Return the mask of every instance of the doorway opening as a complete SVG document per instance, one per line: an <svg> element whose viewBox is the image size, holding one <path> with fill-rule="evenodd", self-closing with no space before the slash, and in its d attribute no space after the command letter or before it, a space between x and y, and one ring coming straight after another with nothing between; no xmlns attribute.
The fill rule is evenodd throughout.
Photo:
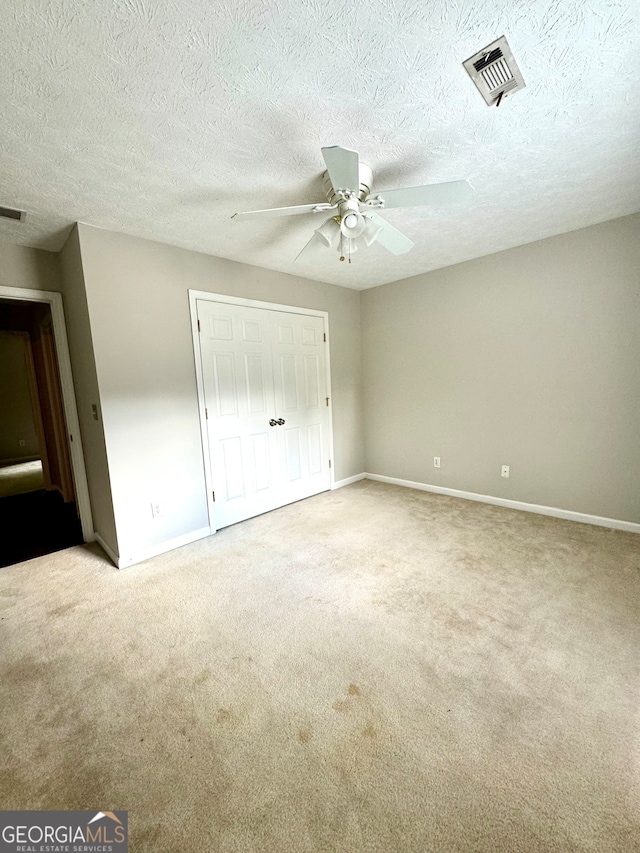
<svg viewBox="0 0 640 853"><path fill-rule="evenodd" d="M23 300L6 295L6 288L0 298L0 528L0 566L6 566L84 542L87 518L81 519L80 507L86 482L80 477L80 495L74 474L72 440L81 438L72 417L75 435L71 432L60 370L53 312L55 297L61 302L59 294L50 294L47 301Z"/></svg>

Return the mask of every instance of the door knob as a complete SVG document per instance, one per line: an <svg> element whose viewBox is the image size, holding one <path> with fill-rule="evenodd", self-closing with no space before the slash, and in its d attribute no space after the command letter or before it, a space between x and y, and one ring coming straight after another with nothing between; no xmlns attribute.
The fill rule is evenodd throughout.
<svg viewBox="0 0 640 853"><path fill-rule="evenodd" d="M279 425L283 425L285 424L285 420L281 418L276 421L276 423Z"/></svg>
<svg viewBox="0 0 640 853"><path fill-rule="evenodd" d="M278 421L277 421L274 419L270 419L269 424L271 427L278 425Z"/></svg>

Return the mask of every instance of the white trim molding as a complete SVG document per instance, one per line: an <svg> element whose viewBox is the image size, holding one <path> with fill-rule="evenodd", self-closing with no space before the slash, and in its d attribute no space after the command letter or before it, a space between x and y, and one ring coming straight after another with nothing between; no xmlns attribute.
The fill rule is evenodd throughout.
<svg viewBox="0 0 640 853"><path fill-rule="evenodd" d="M236 297L228 295L216 293L211 291L199 291L189 289L189 303L195 307L196 300L203 300L237 305L247 307L301 314L311 316L315 316L328 319L328 313L327 311L264 301L241 297Z"/></svg>
<svg viewBox="0 0 640 853"><path fill-rule="evenodd" d="M210 532L209 527L205 527L163 542L157 545L142 549L126 556L117 556L114 562L119 569L124 569L147 560L209 536ZM109 550L105 549L113 560L113 553ZM100 544L104 547L102 540Z"/></svg>
<svg viewBox="0 0 640 853"><path fill-rule="evenodd" d="M361 480L365 479L368 475L364 473L359 474L337 481L333 483L332 489L338 489L346 486Z"/></svg>
<svg viewBox="0 0 640 853"><path fill-rule="evenodd" d="M5 467L36 461L40 460L40 456L22 456L24 457L19 457L3 458L0 462L0 468Z"/></svg>
<svg viewBox="0 0 640 853"><path fill-rule="evenodd" d="M640 524L632 522L587 514L574 511L485 495L432 485L371 473L366 473L362 476L367 479L464 499L542 515L634 533L640 534Z"/></svg>
<svg viewBox="0 0 640 853"><path fill-rule="evenodd" d="M81 523L84 542L95 541L92 516L75 395L65 322L62 296L60 292L36 290L0 285L0 297L12 300L49 304L51 312L54 334L54 339L58 364L71 461L77 507Z"/></svg>
<svg viewBox="0 0 640 853"><path fill-rule="evenodd" d="M118 567L119 558L116 552L111 549L97 531L95 534L95 540L102 548L114 564L114 566Z"/></svg>

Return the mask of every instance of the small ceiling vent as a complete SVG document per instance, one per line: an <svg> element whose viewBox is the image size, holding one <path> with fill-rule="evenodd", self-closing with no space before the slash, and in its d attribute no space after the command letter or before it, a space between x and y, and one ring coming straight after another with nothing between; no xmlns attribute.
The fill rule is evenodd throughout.
<svg viewBox="0 0 640 853"><path fill-rule="evenodd" d="M0 206L0 217L22 222L24 221L26 216L26 212L21 210Z"/></svg>
<svg viewBox="0 0 640 853"><path fill-rule="evenodd" d="M498 39L465 61L463 65L488 105L499 105L503 97L524 88L525 84L520 70L516 64L505 37L503 36Z"/></svg>

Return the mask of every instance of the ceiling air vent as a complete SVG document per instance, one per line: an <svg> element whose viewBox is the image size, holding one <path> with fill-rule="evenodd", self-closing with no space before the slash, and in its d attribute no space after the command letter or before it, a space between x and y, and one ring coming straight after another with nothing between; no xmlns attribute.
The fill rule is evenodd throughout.
<svg viewBox="0 0 640 853"><path fill-rule="evenodd" d="M0 206L0 217L15 220L20 222L24 221L26 216L26 212L21 210Z"/></svg>
<svg viewBox="0 0 640 853"><path fill-rule="evenodd" d="M505 37L504 35L462 63L488 105L499 105L503 97L524 88L525 84L520 71L514 59Z"/></svg>

